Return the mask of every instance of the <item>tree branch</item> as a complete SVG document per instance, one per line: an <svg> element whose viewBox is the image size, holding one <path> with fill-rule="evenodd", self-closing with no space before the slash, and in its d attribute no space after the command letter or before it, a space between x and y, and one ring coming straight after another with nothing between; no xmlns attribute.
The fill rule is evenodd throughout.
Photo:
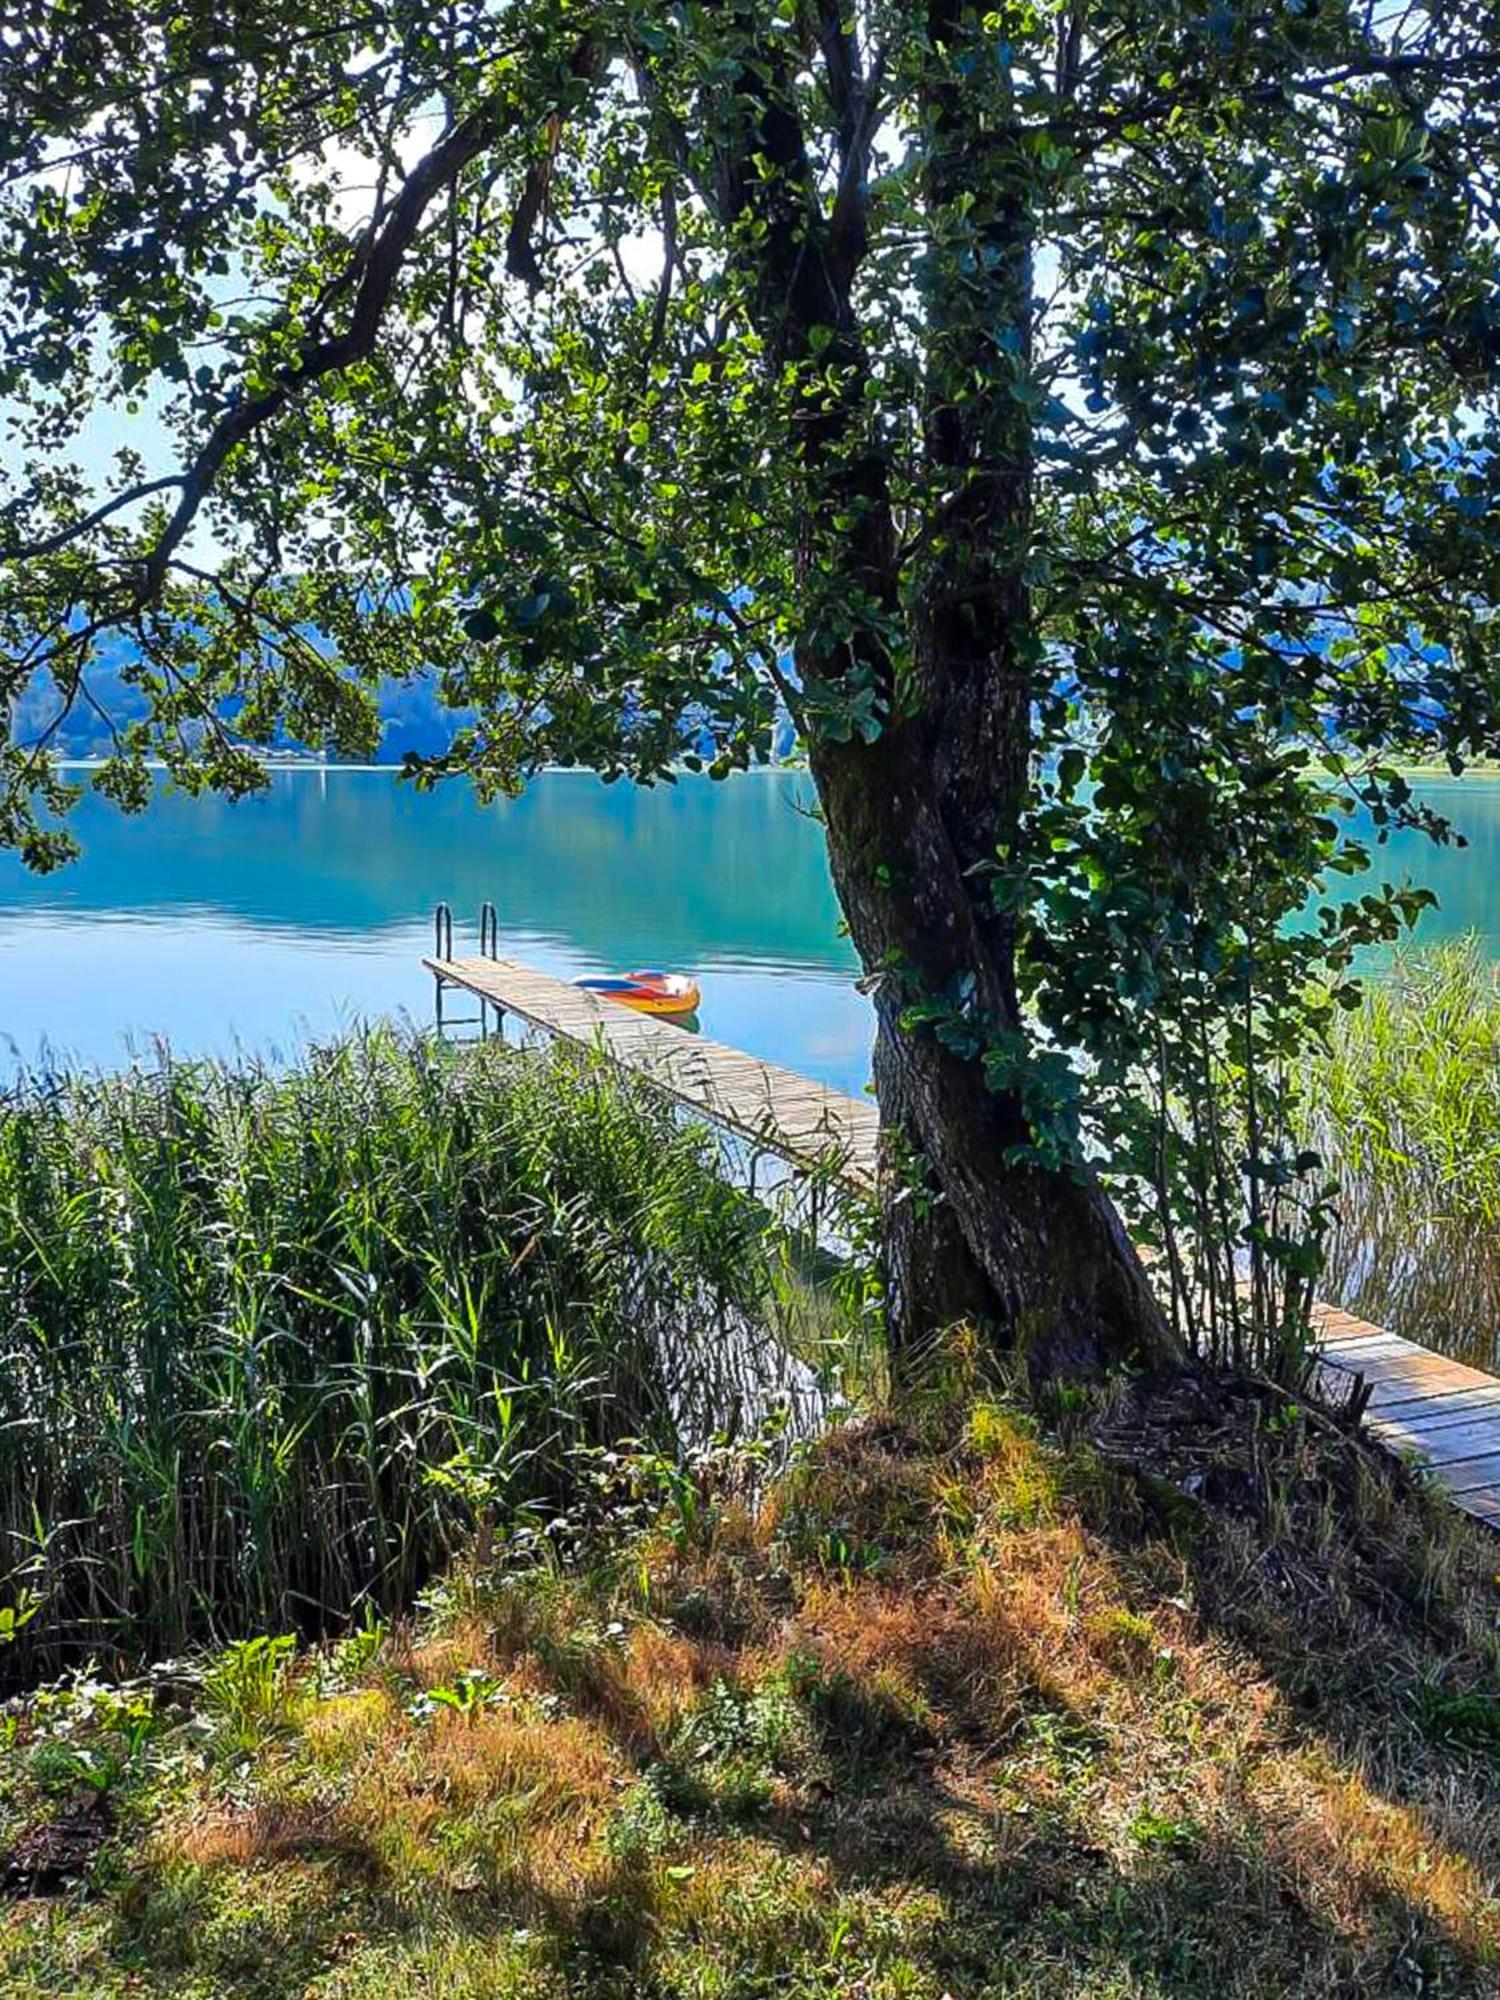
<svg viewBox="0 0 1500 2000"><path fill-rule="evenodd" d="M26 561L57 552L79 537L125 508L157 492L184 486L185 475L177 473L138 483L95 508L88 514L33 542L0 547L0 561Z"/></svg>
<svg viewBox="0 0 1500 2000"><path fill-rule="evenodd" d="M660 348L664 336L677 255L678 215L676 192L669 179L664 180L661 191L661 212L663 247L663 264L656 294L645 360L648 367Z"/></svg>
<svg viewBox="0 0 1500 2000"><path fill-rule="evenodd" d="M1060 101L1067 102L1076 94L1079 79L1085 22L1085 0L1072 0L1067 11L1059 20L1056 78L1056 93Z"/></svg>
<svg viewBox="0 0 1500 2000"><path fill-rule="evenodd" d="M281 371L273 386L254 399L237 403L220 419L191 467L177 481L183 491L172 517L144 561L134 596L139 609L158 596L175 552L184 540L226 460L238 447L278 415L296 394L330 374L342 371L372 351L406 255L434 198L453 183L468 163L495 144L507 127L500 100L492 99L451 129L412 172L361 256L362 275L349 323L342 333L308 346L296 362Z"/></svg>
<svg viewBox="0 0 1500 2000"><path fill-rule="evenodd" d="M507 236L505 258L507 273L523 282L534 293L541 285L542 271L533 240L535 228L543 213L564 126L563 111L557 110L548 121L544 153L530 165ZM592 36L585 36L577 45L569 64L568 76L581 82L591 81L602 68L604 49Z"/></svg>
<svg viewBox="0 0 1500 2000"><path fill-rule="evenodd" d="M818 36L825 62L829 95L840 122L839 144L842 157L847 160L852 149L864 114L866 88L856 27L851 14L846 16L845 0L818 0Z"/></svg>
<svg viewBox="0 0 1500 2000"><path fill-rule="evenodd" d="M849 283L868 249L869 163L872 144L879 125L887 51L882 48L867 82L861 84L858 94L858 109L843 148L840 176L829 222L830 254L843 286Z"/></svg>

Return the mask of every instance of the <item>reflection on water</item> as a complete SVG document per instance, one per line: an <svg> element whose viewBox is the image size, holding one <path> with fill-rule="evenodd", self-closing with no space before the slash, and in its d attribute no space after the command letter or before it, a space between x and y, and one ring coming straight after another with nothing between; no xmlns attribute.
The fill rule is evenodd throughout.
<svg viewBox="0 0 1500 2000"><path fill-rule="evenodd" d="M852 983L856 963L839 925L807 779L795 773L754 773L719 784L697 777L648 791L564 772L538 778L519 801L483 808L459 785L421 796L389 772L277 771L265 796L235 804L170 796L133 821L94 801L79 811L84 860L54 878L35 878L0 856L0 1032L30 1061L46 1046L90 1061L117 1062L127 1042L164 1034L180 1049L290 1049L302 1035L380 1012L431 1018L431 986L419 963L439 898L454 906L461 949L471 949L480 902L498 903L503 949L567 976L651 964L700 974L703 1032L853 1091L868 1077L869 1010ZM1500 782L1467 780L1422 787L1468 835L1468 848L1434 849L1420 836L1400 836L1376 854L1379 874L1429 883L1441 898L1418 935L1429 940L1474 928L1500 957Z"/></svg>
<svg viewBox="0 0 1500 2000"><path fill-rule="evenodd" d="M857 1091L868 1073L869 1009L853 987L854 957L841 934L807 782L796 773L752 774L720 784L697 778L647 791L563 772L540 777L520 800L483 809L458 785L422 796L388 772L277 771L266 795L237 804L167 795L133 821L91 801L79 813L84 859L57 877L29 878L15 862L0 858L0 1029L29 1061L46 1046L90 1061L117 1062L127 1043L163 1034L179 1049L290 1049L301 1035L381 1012L431 1018L431 982L419 966L439 898L454 906L457 950L473 950L479 904L489 898L499 907L503 949L568 977L647 964L697 972L703 984L703 1032Z"/></svg>

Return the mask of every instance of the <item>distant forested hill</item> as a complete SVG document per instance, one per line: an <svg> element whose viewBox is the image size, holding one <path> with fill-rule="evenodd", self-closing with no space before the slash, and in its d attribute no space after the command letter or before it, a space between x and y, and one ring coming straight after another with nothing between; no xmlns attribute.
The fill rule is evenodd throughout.
<svg viewBox="0 0 1500 2000"><path fill-rule="evenodd" d="M137 655L128 643L117 639L107 642L86 676L94 704L80 699L61 723L53 728L60 702L51 680L40 676L28 684L16 703L10 723L15 740L25 743L38 740L51 729L50 744L67 758L103 755L110 749L109 716L118 724L145 716L147 703L129 676ZM446 747L454 730L469 718L465 712L448 708L439 700L434 679L420 674L407 682L385 681L378 694L382 730L378 760L397 764L406 752L436 754ZM289 752L307 751L310 747L281 736L273 747Z"/></svg>
<svg viewBox="0 0 1500 2000"><path fill-rule="evenodd" d="M64 757L88 758L105 755L111 747L107 715L117 724L144 717L147 703L129 676L137 655L127 641L106 640L86 679L95 703L79 699L60 723L55 723L60 702L55 686L43 675L29 682L15 704L10 724L15 741L31 744L46 735L53 748ZM447 748L454 731L472 718L469 711L447 707L439 698L434 677L420 673L405 681L386 680L377 697L382 732L376 761L398 765L407 753L435 755ZM776 757L788 758L794 750L794 734L788 721L777 730ZM283 735L272 746L287 753L317 754L318 746L307 746Z"/></svg>

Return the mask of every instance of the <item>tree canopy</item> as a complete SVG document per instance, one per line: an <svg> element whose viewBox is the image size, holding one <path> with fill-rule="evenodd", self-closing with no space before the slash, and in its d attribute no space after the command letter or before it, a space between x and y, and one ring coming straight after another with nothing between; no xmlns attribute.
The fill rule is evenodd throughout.
<svg viewBox="0 0 1500 2000"><path fill-rule="evenodd" d="M1314 1265L1321 1183L1297 1147L1281 1067L1341 998L1355 946L1394 933L1421 901L1398 888L1330 900L1319 885L1363 865L1351 815L1443 833L1398 769L1413 754L1464 762L1499 745L1500 50L1488 5L1294 0L479 0L144 6L16 0L0 33L1 704L88 705L98 646L127 634L150 713L115 724L117 752L90 781L137 806L156 756L183 782L245 788L269 735L362 748L380 676L430 673L470 720L425 768L507 788L547 761L653 780L700 761L719 773L767 756L779 715L794 719L819 784L838 890L877 994L881 1104L935 1202L893 1207L890 1230L926 1232L906 1275L1021 1332L1038 1319L1162 1330L1104 1206L1075 1204L1093 1153L1146 1193L1137 1220L1168 1252L1179 1325L1197 1289L1233 1318L1232 1251L1245 1245L1293 1313ZM47 728L0 744L0 837L43 867L67 854Z"/></svg>

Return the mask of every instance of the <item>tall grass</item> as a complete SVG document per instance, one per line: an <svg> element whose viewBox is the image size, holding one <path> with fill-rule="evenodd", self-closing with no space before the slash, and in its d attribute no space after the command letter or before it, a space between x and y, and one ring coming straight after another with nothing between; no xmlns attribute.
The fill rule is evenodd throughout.
<svg viewBox="0 0 1500 2000"><path fill-rule="evenodd" d="M291 1072L160 1060L113 1077L28 1078L0 1101L0 1603L34 1592L41 1607L0 1667L33 1669L86 1655L159 1657L203 1637L327 1624L366 1601L406 1601L478 1516L568 1503L582 1448L632 1434L672 1449L685 1429L723 1419L735 1363L771 1316L763 1214L721 1178L710 1141L590 1059L485 1048L456 1052L381 1031L322 1048Z"/></svg>
<svg viewBox="0 0 1500 2000"><path fill-rule="evenodd" d="M1362 1008L1340 1019L1328 1060L1310 1066L1307 1079L1312 1138L1339 1182L1322 1290L1370 1318L1434 1348L1484 1367L1500 1366L1500 975L1473 938L1397 959L1387 979L1370 982Z"/></svg>

